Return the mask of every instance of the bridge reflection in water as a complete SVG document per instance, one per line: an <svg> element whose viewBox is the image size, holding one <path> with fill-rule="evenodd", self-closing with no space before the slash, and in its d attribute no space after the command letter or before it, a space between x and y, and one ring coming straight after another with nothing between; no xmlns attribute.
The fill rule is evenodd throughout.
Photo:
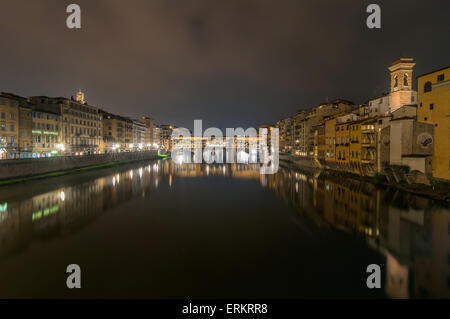
<svg viewBox="0 0 450 319"><path fill-rule="evenodd" d="M276 175L260 175L258 165L230 164L178 164L167 160L142 164L138 164L42 181L9 186L0 189L0 278L2 270L2 263L26 252L33 244L71 236L97 220L106 212L133 199L151 197L161 184L169 188L176 188L179 182L187 178L227 177L236 180L253 180L264 188L273 192L291 208L293 219L299 219L302 225L306 219L312 226L303 225L308 231L318 233L322 230L349 233L366 241L368 249L383 255L385 276L383 287L387 296L393 298L450 297L450 210L427 199L402 193L392 189L381 190L363 182L322 177L304 173L289 167L282 167Z"/></svg>

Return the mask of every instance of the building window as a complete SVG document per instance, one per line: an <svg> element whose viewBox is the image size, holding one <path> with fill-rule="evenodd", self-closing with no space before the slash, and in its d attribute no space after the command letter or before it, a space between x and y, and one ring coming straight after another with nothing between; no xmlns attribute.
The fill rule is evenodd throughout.
<svg viewBox="0 0 450 319"><path fill-rule="evenodd" d="M427 117L424 117L424 121L427 121Z"/></svg>
<svg viewBox="0 0 450 319"><path fill-rule="evenodd" d="M406 74L404 74L403 83L404 81L403 85L405 89L406 88L409 86L408 83L408 75Z"/></svg>
<svg viewBox="0 0 450 319"><path fill-rule="evenodd" d="M434 108L434 104L430 104L430 110L433 110Z"/></svg>
<svg viewBox="0 0 450 319"><path fill-rule="evenodd" d="M432 83L428 81L428 83L427 81L424 85L424 90L425 94L427 92L431 92L432 90Z"/></svg>
<svg viewBox="0 0 450 319"><path fill-rule="evenodd" d="M437 76L437 81L444 81L445 77L444 78L444 74L441 74Z"/></svg>

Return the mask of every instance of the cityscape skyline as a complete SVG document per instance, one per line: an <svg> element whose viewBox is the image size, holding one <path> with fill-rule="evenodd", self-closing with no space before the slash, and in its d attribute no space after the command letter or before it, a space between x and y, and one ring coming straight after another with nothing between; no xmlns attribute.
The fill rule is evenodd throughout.
<svg viewBox="0 0 450 319"><path fill-rule="evenodd" d="M355 173L362 176L384 174L399 181L404 178L427 184L431 183L430 177L450 179L446 162L449 154L446 146L448 131L446 125L448 72L450 67L429 71L416 77L417 85L413 73L416 63L413 58L401 57L389 66L390 91L359 105L344 99L329 100L275 122L261 124L251 133L241 128L234 135L254 135L255 140L265 140L261 128L268 129L269 135L277 140L277 145L266 142L272 153L290 154L288 161L308 161L302 165ZM162 148L171 152L180 148L192 147L192 129L181 128L182 134L174 124L156 125L154 119L144 115L134 119L109 112L88 103L85 94L80 89L74 98L39 96L23 97L3 92L0 96L2 136L0 154L2 159L48 157L66 155L82 155L116 153L123 151L143 152ZM226 135L219 129L205 127L203 121L195 119L195 135L214 136L214 141L203 141L204 146L211 143L219 147L225 145L221 137ZM275 155L273 164L277 167L279 156ZM413 177L409 174L410 170L421 175ZM244 141L244 146L249 147L249 140Z"/></svg>
<svg viewBox="0 0 450 319"><path fill-rule="evenodd" d="M295 112L335 98L347 99L359 104L388 91L385 66L401 55L413 57L417 63L416 75L447 66L446 54L449 45L435 30L445 29L448 2L435 3L443 10L437 11L423 3L378 1L383 10L381 31L366 29L365 23L367 0L360 5L340 4L324 1L316 3L249 1L221 2L192 1L188 4L160 1L124 3L112 1L105 3L79 1L82 11L82 29L75 31L65 28L65 3L39 0L32 3L21 1L2 4L2 11L8 13L0 23L0 35L6 43L16 43L0 52L5 76L0 81L1 90L24 96L44 95L49 96L70 96L74 90L80 88L87 94L89 102L113 113L136 118L144 113L160 122L189 128L196 118L204 119L209 127L249 127L283 118ZM16 51L33 52L33 59L25 59ZM27 23L12 23L19 18ZM345 75L345 82L339 79Z"/></svg>

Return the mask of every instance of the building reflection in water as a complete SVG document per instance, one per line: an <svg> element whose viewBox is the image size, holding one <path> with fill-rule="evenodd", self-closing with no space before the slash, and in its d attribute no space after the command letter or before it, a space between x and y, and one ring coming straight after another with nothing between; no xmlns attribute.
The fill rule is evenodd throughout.
<svg viewBox="0 0 450 319"><path fill-rule="evenodd" d="M288 167L282 168L274 175L260 175L258 165L232 164L177 164L168 160L139 166L117 168L113 174L39 193L36 188L30 197L18 196L0 197L0 260L24 250L34 241L66 236L76 232L112 208L136 197L148 197L157 187L176 187L179 179L211 176L253 180L276 193L279 198L293 208L294 213L310 219L319 229L333 229L365 237L369 247L378 251L386 257L384 268L386 274L384 288L390 298L444 297L450 299L450 210L427 199L393 190L380 190L369 184L354 180L306 174Z"/></svg>
<svg viewBox="0 0 450 319"><path fill-rule="evenodd" d="M369 246L383 254L386 258L385 270L386 274L385 291L390 298L450 298L450 210L448 206L437 204L428 199L390 189L376 189L373 185L355 180L309 175L287 168L279 171L278 175L268 176L270 187L299 214L307 216L320 227L331 227L336 230L349 232L365 237Z"/></svg>

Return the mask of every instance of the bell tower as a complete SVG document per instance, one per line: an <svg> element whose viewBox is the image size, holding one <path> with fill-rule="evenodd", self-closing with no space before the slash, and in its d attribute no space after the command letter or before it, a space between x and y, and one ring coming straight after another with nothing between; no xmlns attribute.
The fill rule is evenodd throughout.
<svg viewBox="0 0 450 319"><path fill-rule="evenodd" d="M412 86L413 74L413 69L415 65L413 58L401 58L394 62L389 68L390 73L391 77L390 102L390 111L392 112L404 105L412 104L413 94Z"/></svg>

